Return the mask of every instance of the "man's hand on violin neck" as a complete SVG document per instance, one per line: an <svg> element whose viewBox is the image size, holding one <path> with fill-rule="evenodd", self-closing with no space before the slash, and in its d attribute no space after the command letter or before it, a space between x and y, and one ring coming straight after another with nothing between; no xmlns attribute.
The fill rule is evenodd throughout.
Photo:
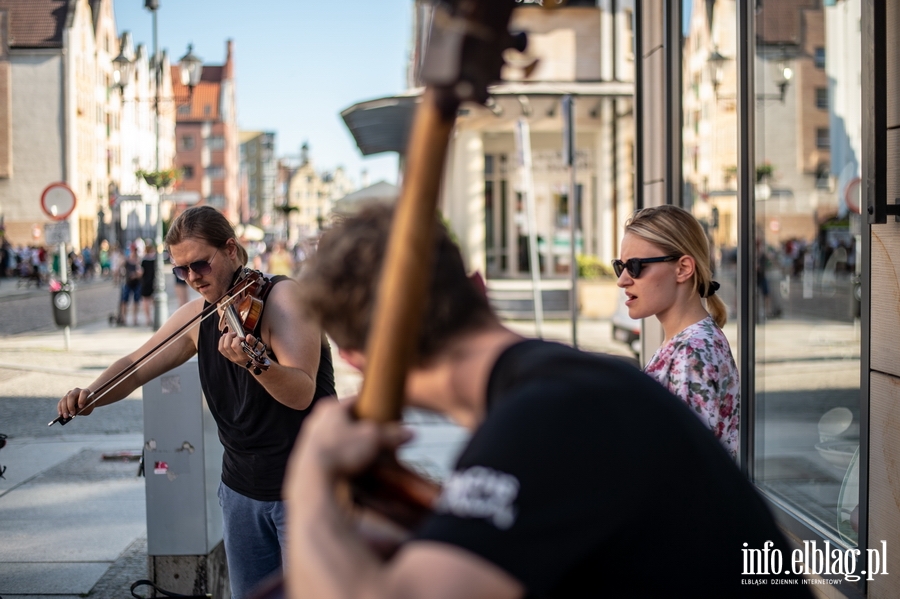
<svg viewBox="0 0 900 599"><path fill-rule="evenodd" d="M220 337L218 348L221 354L230 361L243 366L247 363L248 357L244 348L246 344L253 348L260 342L257 338L249 334L241 337L228 328Z"/></svg>
<svg viewBox="0 0 900 599"><path fill-rule="evenodd" d="M62 397L58 403L58 414L64 418L71 418L77 415L82 416L89 415L93 410L95 406L85 407L89 402L89 397L92 392L90 389L84 389L76 388L69 391ZM77 411L83 408L82 412Z"/></svg>

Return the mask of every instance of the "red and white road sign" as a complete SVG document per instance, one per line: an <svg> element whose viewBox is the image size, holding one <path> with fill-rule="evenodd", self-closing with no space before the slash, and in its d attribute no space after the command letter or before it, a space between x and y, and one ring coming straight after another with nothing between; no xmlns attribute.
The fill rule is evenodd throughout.
<svg viewBox="0 0 900 599"><path fill-rule="evenodd" d="M41 207L44 213L52 219L59 221L67 219L75 209L76 205L76 198L74 193L69 186L62 182L49 184L44 190L41 197Z"/></svg>

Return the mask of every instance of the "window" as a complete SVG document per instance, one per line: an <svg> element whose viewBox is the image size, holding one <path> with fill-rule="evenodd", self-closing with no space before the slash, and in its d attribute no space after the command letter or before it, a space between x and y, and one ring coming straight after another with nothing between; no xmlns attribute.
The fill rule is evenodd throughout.
<svg viewBox="0 0 900 599"><path fill-rule="evenodd" d="M191 107L190 104L185 104L178 107L178 114L183 116L186 115L190 115L191 111Z"/></svg>
<svg viewBox="0 0 900 599"><path fill-rule="evenodd" d="M194 167L191 165L185 165L181 167L182 177L185 180L189 180L194 178Z"/></svg>
<svg viewBox="0 0 900 599"><path fill-rule="evenodd" d="M864 267L856 254L861 242L858 215L839 217L837 210L810 220L809 204L803 198L832 195L823 192L840 173L860 173L859 156L852 151L860 129L859 81L854 73L863 65L850 63L845 49L861 45L861 39L825 26L824 19L804 29L799 16L804 9L791 2L796 19L789 34L800 40L822 40L812 53L816 69L825 69L827 53L846 63L825 81L825 73L811 74L822 82L822 88L814 88L816 110L808 104L786 117L765 105L756 104L756 165L772 165L768 183L770 200L756 197L754 243L745 250L751 253L756 276L746 282L755 290L757 310L741 328L753 336L752 374L755 387L753 397L741 399L752 403L754 416L746 424L754 441L749 473L756 487L794 522L797 534L805 539L823 538L844 550L857 547L858 532L868 525L857 518L860 492L858 464L866 458L860 445L861 392L861 346L854 304L854 281ZM764 13L772 3L765 2L757 24L758 41L767 39L767 33L784 34L786 21L776 19L779 13ZM832 136L824 110L831 121L844 123L843 130ZM785 130L805 131L802 136L786 137ZM797 160L799 155L815 155L815 162ZM848 98L841 106L829 99ZM860 0L846 1L859 9Z"/></svg>
<svg viewBox="0 0 900 599"><path fill-rule="evenodd" d="M825 68L826 53L824 47L817 47L814 52L814 63L816 68L823 69Z"/></svg>
<svg viewBox="0 0 900 599"><path fill-rule="evenodd" d="M181 139L181 148L184 150L190 150L194 148L195 144L195 140L193 135L183 135Z"/></svg>
<svg viewBox="0 0 900 599"><path fill-rule="evenodd" d="M225 196L222 194L211 194L207 199L207 203L212 206L216 208L221 209L225 207Z"/></svg>
<svg viewBox="0 0 900 599"><path fill-rule="evenodd" d="M217 165L213 165L206 168L206 174L212 179L220 179L224 178L225 170L223 166Z"/></svg>
<svg viewBox="0 0 900 599"><path fill-rule="evenodd" d="M219 151L224 149L225 145L225 140L223 136L210 136L206 141L206 145L209 150L215 151Z"/></svg>

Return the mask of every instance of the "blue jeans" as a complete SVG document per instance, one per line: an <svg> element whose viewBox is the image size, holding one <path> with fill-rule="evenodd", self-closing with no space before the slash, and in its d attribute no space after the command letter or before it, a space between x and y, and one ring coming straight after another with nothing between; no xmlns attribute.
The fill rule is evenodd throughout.
<svg viewBox="0 0 900 599"><path fill-rule="evenodd" d="M229 574L232 599L247 599L269 575L282 568L282 552L286 536L285 511L282 501L257 501L240 494L220 482L218 490L219 503L223 510L224 532L223 537Z"/></svg>

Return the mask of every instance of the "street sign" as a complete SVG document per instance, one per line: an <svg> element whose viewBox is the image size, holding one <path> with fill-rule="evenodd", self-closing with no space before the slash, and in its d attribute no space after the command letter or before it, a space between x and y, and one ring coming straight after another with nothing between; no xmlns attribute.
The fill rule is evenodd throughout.
<svg viewBox="0 0 900 599"><path fill-rule="evenodd" d="M69 223L65 221L54 223L49 223L45 225L44 230L45 239L47 244L54 245L71 242L71 232Z"/></svg>
<svg viewBox="0 0 900 599"><path fill-rule="evenodd" d="M66 220L74 210L76 205L76 198L74 193L64 182L58 182L48 185L44 190L41 197L41 207L45 214L54 220L61 221Z"/></svg>

